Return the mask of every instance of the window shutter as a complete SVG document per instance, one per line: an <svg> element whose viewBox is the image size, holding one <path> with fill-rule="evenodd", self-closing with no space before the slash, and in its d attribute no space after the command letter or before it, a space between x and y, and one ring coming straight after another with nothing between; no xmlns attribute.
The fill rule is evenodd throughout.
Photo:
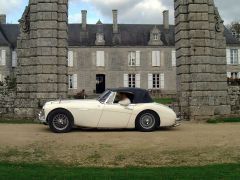
<svg viewBox="0 0 240 180"><path fill-rule="evenodd" d="M140 74L136 74L136 87L138 88L142 87L141 86Z"/></svg>
<svg viewBox="0 0 240 180"><path fill-rule="evenodd" d="M6 64L6 50L2 50L1 57L2 61L1 59L1 65L5 66Z"/></svg>
<svg viewBox="0 0 240 180"><path fill-rule="evenodd" d="M226 53L227 63L228 65L231 64L231 58L230 49L226 49Z"/></svg>
<svg viewBox="0 0 240 180"><path fill-rule="evenodd" d="M153 74L148 74L148 89L153 89Z"/></svg>
<svg viewBox="0 0 240 180"><path fill-rule="evenodd" d="M128 74L124 74L124 87L128 87L129 85L128 78Z"/></svg>
<svg viewBox="0 0 240 180"><path fill-rule="evenodd" d="M68 51L68 65L69 67L73 67L73 51Z"/></svg>
<svg viewBox="0 0 240 180"><path fill-rule="evenodd" d="M73 89L78 89L77 84L78 84L77 81L77 74L74 74L73 77Z"/></svg>
<svg viewBox="0 0 240 180"><path fill-rule="evenodd" d="M240 64L240 49L238 49L238 64Z"/></svg>
<svg viewBox="0 0 240 180"><path fill-rule="evenodd" d="M100 66L104 67L105 65L105 52L103 51L101 51L101 62Z"/></svg>
<svg viewBox="0 0 240 180"><path fill-rule="evenodd" d="M175 67L176 65L176 50L172 50L172 66Z"/></svg>
<svg viewBox="0 0 240 180"><path fill-rule="evenodd" d="M12 51L12 67L17 67L17 55L16 51Z"/></svg>
<svg viewBox="0 0 240 180"><path fill-rule="evenodd" d="M157 51L157 66L161 66L161 55L160 51Z"/></svg>
<svg viewBox="0 0 240 180"><path fill-rule="evenodd" d="M155 52L157 51L152 51L152 66L156 66L156 57Z"/></svg>
<svg viewBox="0 0 240 180"><path fill-rule="evenodd" d="M140 55L140 51L136 51L136 66L140 66L140 58L141 60Z"/></svg>
<svg viewBox="0 0 240 180"><path fill-rule="evenodd" d="M227 72L227 77L230 78L231 78L231 72Z"/></svg>
<svg viewBox="0 0 240 180"><path fill-rule="evenodd" d="M3 82L3 77L1 73L0 76L0 81Z"/></svg>
<svg viewBox="0 0 240 180"><path fill-rule="evenodd" d="M131 66L131 52L128 52L128 66Z"/></svg>
<svg viewBox="0 0 240 180"><path fill-rule="evenodd" d="M164 73L161 73L160 75L161 85L161 89L164 89L165 87L165 80Z"/></svg>

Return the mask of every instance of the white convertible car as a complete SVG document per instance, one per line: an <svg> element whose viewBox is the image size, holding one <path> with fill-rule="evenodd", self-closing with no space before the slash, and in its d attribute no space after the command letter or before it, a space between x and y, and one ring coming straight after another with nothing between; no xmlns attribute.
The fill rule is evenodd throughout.
<svg viewBox="0 0 240 180"><path fill-rule="evenodd" d="M70 131L74 126L92 128L126 128L131 129L135 128L140 131L148 132L153 131L160 127L175 127L180 125L179 120L173 110L167 106L156 103L154 103L147 90L135 88L120 88L118 89L112 89L106 90L97 100L60 100L48 102L45 104L39 115L39 119L43 124L48 124L51 130L57 133L65 133ZM125 103L120 103L119 94L123 94L131 101L125 101Z"/></svg>

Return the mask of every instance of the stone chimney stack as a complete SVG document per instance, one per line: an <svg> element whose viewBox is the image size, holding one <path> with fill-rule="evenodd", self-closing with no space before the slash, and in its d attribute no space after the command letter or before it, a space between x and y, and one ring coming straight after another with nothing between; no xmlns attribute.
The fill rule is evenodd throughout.
<svg viewBox="0 0 240 180"><path fill-rule="evenodd" d="M87 10L83 10L81 11L82 15L82 30L85 31L87 30Z"/></svg>
<svg viewBox="0 0 240 180"><path fill-rule="evenodd" d="M4 14L0 14L0 24L6 24L6 15Z"/></svg>
<svg viewBox="0 0 240 180"><path fill-rule="evenodd" d="M164 12L163 10L163 21L164 29L168 30L169 28L169 10L165 10Z"/></svg>
<svg viewBox="0 0 240 180"><path fill-rule="evenodd" d="M117 34L118 32L119 34L118 25L118 10L112 10L113 16L113 33Z"/></svg>

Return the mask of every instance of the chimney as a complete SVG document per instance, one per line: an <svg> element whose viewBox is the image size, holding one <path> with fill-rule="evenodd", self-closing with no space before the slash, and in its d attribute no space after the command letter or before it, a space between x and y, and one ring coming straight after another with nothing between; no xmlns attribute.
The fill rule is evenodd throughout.
<svg viewBox="0 0 240 180"><path fill-rule="evenodd" d="M113 33L115 34L119 33L118 28L118 10L112 10L113 16Z"/></svg>
<svg viewBox="0 0 240 180"><path fill-rule="evenodd" d="M87 30L87 10L83 10L81 11L82 15L82 30L85 31Z"/></svg>
<svg viewBox="0 0 240 180"><path fill-rule="evenodd" d="M0 14L0 24L6 24L6 15L4 14Z"/></svg>
<svg viewBox="0 0 240 180"><path fill-rule="evenodd" d="M169 10L165 10L164 12L163 10L163 21L164 29L168 30L169 28Z"/></svg>

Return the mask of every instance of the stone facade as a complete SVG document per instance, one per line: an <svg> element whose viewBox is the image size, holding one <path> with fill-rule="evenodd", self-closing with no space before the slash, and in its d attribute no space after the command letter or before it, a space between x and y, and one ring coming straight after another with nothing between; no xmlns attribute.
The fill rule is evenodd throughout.
<svg viewBox="0 0 240 180"><path fill-rule="evenodd" d="M240 86L229 86L228 88L228 92L231 108L231 114L238 114L239 116L240 112Z"/></svg>
<svg viewBox="0 0 240 180"><path fill-rule="evenodd" d="M228 100L226 76L226 40L223 34L224 29L223 22L214 4L213 0L200 0L196 1L188 0L183 1L175 0L175 21L176 25L175 30L176 36L175 36L177 55L177 82L179 102L181 113L185 115L186 119L196 120L201 119L208 119L217 116L230 114L230 108Z"/></svg>
<svg viewBox="0 0 240 180"><path fill-rule="evenodd" d="M67 94L67 57L68 45L67 41L68 35L67 36L68 29L67 25L68 19L68 0L30 0L29 4L20 20L20 35L18 38L17 47L19 63L17 75L17 96L15 112L18 115L24 115L31 116L35 114L35 110L49 100L59 98L61 95L64 99Z"/></svg>

